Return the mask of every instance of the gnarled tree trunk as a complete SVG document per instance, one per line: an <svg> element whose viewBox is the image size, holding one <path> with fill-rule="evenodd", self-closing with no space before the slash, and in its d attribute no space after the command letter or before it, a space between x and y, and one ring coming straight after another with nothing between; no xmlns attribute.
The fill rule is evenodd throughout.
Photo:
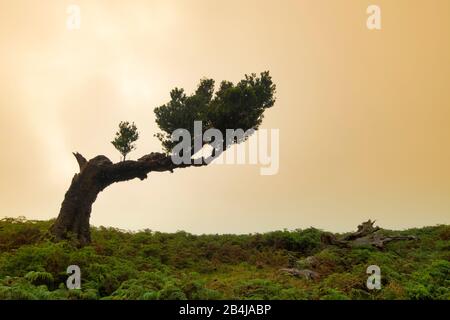
<svg viewBox="0 0 450 320"><path fill-rule="evenodd" d="M159 153L153 153L146 155L135 161L128 160L113 164L107 157L100 155L88 161L79 153L73 153L80 167L80 172L74 175L70 187L66 193L58 216L55 222L50 229L51 234L58 240L67 239L73 236L77 238L81 246L90 243L90 225L89 223L92 206L100 192L110 185L116 182L125 181L137 178L143 180L147 178L147 174L152 171L173 171L173 169L194 166L201 166L204 164L185 164L175 165L167 154Z"/></svg>

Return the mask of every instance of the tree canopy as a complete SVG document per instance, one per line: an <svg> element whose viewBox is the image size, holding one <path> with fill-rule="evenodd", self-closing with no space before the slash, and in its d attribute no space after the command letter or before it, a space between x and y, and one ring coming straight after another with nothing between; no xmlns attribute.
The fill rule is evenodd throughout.
<svg viewBox="0 0 450 320"><path fill-rule="evenodd" d="M194 121L202 121L203 132L210 128L218 129L225 135L225 129L253 129L257 130L262 121L265 109L272 107L275 101L274 95L276 88L268 71L257 76L256 74L246 75L244 79L236 84L223 80L215 93L215 81L211 79L202 79L199 84L194 94L187 95L183 89L175 88L170 93L171 101L155 109L156 121L162 132L156 134L166 152L170 153L176 142L171 141L171 134L177 129L187 129L191 134L192 140L194 140Z"/></svg>

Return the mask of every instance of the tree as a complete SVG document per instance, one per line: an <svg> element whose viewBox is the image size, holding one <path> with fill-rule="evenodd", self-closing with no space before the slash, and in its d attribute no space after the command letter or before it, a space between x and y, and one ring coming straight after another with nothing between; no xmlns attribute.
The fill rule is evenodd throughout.
<svg viewBox="0 0 450 320"><path fill-rule="evenodd" d="M170 93L171 98L169 102L155 109L156 122L162 131L156 135L161 142L165 152L153 152L143 156L135 161L125 160L115 164L103 154L88 160L79 153L73 153L79 165L79 172L74 175L71 184L64 197L58 217L50 229L50 233L58 240L75 236L82 246L90 242L90 227L89 222L92 206L100 192L113 183L130 180L136 178L144 180L150 172L173 172L173 169L203 166L207 163L187 163L175 164L172 160L171 155L172 149L175 145L170 136L174 130L182 128L188 130L195 139L194 121L203 121L203 132L210 128L217 128L225 135L226 129L257 129L262 121L264 111L274 105L275 86L268 72L262 72L259 77L255 74L245 75L244 79L235 84L224 80L214 94L214 79L202 79L194 94L187 96L183 89L174 88ZM223 152L232 144L242 142L242 140L224 141ZM200 148L209 143L203 142Z"/></svg>
<svg viewBox="0 0 450 320"><path fill-rule="evenodd" d="M123 157L123 161L127 160L126 159L126 155L133 150L136 149L134 142L139 138L139 134L135 125L134 122L131 124L127 121L123 122L120 122L119 126L119 130L116 134L115 139L111 142L114 146L121 154Z"/></svg>

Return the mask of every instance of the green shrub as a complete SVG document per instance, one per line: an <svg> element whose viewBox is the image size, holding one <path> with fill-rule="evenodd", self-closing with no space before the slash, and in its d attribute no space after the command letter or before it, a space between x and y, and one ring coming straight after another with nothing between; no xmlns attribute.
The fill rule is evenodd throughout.
<svg viewBox="0 0 450 320"><path fill-rule="evenodd" d="M43 285L52 286L54 281L53 275L47 272L42 272L30 271L25 275L25 279L27 280L34 285Z"/></svg>
<svg viewBox="0 0 450 320"><path fill-rule="evenodd" d="M338 290L334 289L327 289L323 295L322 294L321 300L350 300L350 298L342 292Z"/></svg>
<svg viewBox="0 0 450 320"><path fill-rule="evenodd" d="M280 285L271 281L263 279L255 279L251 280L245 281L241 283L236 287L235 292L237 296L242 297L246 299L259 300L272 299L279 294L282 288Z"/></svg>
<svg viewBox="0 0 450 320"><path fill-rule="evenodd" d="M72 241L52 242L45 239L45 235L52 221L42 222L8 218L0 220L0 299L164 299L437 299L450 300L450 249L449 226L426 227L397 232L382 230L385 234L405 234L417 236L420 240L391 242L383 251L370 247L341 248L333 245L324 246L320 240L322 231L313 228L291 231L286 230L259 234L237 235L193 235L182 231L171 234L146 230L135 233L112 228L92 228L92 244L79 249ZM382 285L381 290L367 290L366 285L366 268L372 264L380 265ZM66 289L67 267L74 264L81 267L81 290L70 290ZM320 274L318 279L310 280L281 273L278 269L290 267L310 269Z"/></svg>

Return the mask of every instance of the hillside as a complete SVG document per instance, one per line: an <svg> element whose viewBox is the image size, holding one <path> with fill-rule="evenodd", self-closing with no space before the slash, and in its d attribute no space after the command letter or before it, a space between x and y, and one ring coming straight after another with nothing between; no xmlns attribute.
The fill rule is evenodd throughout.
<svg viewBox="0 0 450 320"><path fill-rule="evenodd" d="M450 299L450 226L445 225L394 232L382 229L376 232L385 235L402 235L415 236L416 240L390 242L382 250L369 245L349 247L326 244L322 241L324 232L313 228L290 231L278 231L261 234L239 235L194 235L184 232L164 233L147 230L132 233L110 228L91 228L93 244L81 248L73 241L54 243L47 239L46 232L53 221L28 221L24 219L5 218L0 221L0 299L446 299ZM82 290L69 290L64 286L67 278L66 270L69 265L77 265L81 268ZM370 265L377 265L381 268L382 290L368 290L366 268ZM285 268L309 270L314 274L309 278L301 275L297 277L279 270Z"/></svg>

